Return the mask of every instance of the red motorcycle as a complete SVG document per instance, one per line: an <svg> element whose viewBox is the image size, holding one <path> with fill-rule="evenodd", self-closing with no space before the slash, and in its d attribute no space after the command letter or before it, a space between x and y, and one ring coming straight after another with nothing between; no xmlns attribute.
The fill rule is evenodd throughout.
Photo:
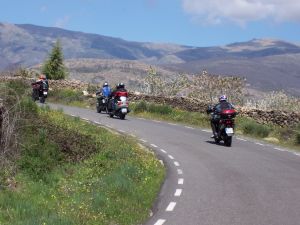
<svg viewBox="0 0 300 225"><path fill-rule="evenodd" d="M232 138L234 134L234 125L235 127L234 119L237 114L236 110L232 109L226 109L228 110L223 110L219 115L219 122L217 127L216 125L216 131L217 135L214 138L216 143L220 143L220 141L223 141L225 146L226 146L230 147L232 144Z"/></svg>

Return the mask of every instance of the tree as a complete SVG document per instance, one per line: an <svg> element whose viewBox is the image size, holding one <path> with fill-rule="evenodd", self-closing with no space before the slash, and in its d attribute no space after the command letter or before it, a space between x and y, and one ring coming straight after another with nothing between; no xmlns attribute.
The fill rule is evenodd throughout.
<svg viewBox="0 0 300 225"><path fill-rule="evenodd" d="M49 56L48 60L45 61L43 66L42 71L46 76L49 79L57 80L61 79L65 79L65 78L67 75L67 71L64 65L63 60L63 55L61 45L59 41L60 40L57 40Z"/></svg>

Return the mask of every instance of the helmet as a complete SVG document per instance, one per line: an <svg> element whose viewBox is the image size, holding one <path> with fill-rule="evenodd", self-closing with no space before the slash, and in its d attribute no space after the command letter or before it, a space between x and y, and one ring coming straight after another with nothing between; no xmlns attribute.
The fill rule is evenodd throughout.
<svg viewBox="0 0 300 225"><path fill-rule="evenodd" d="M44 80L46 79L46 76L43 74L42 73L39 77L39 79Z"/></svg>
<svg viewBox="0 0 300 225"><path fill-rule="evenodd" d="M219 102L223 101L227 101L227 96L226 95L222 95L221 97L220 95Z"/></svg>
<svg viewBox="0 0 300 225"><path fill-rule="evenodd" d="M119 83L118 86L118 88L125 88L125 84L123 83Z"/></svg>
<svg viewBox="0 0 300 225"><path fill-rule="evenodd" d="M108 82L104 82L103 87L108 86Z"/></svg>

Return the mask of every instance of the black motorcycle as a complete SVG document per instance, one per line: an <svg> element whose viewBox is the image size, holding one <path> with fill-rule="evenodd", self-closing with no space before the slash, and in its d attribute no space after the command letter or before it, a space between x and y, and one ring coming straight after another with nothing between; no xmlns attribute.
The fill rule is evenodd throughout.
<svg viewBox="0 0 300 225"><path fill-rule="evenodd" d="M33 101L39 100L40 103L45 103L45 99L47 98L48 94L48 86L46 82L36 82L32 83L32 97Z"/></svg>
<svg viewBox="0 0 300 225"><path fill-rule="evenodd" d="M237 114L236 110L232 109L229 109L223 110L219 113L217 114L213 114L212 107L209 107L208 111L207 109L207 113L212 113L212 117L213 116L218 118L215 118L218 122L216 126L216 133L214 137L215 142L218 144L222 141L224 142L224 145L230 147L232 144L232 138L234 135L235 122L234 119Z"/></svg>
<svg viewBox="0 0 300 225"><path fill-rule="evenodd" d="M97 113L101 113L103 110L103 112L108 113L108 104L109 100L108 97L101 96L97 96L97 100L96 107Z"/></svg>

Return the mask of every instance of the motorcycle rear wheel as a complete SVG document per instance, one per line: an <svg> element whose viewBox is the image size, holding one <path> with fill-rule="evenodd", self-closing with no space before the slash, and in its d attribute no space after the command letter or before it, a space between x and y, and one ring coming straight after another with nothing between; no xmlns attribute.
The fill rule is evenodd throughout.
<svg viewBox="0 0 300 225"><path fill-rule="evenodd" d="M224 141L224 145L228 147L231 147L232 143L232 136L227 136Z"/></svg>
<svg viewBox="0 0 300 225"><path fill-rule="evenodd" d="M41 96L39 100L41 104L42 103L45 103L45 97L43 96Z"/></svg>

